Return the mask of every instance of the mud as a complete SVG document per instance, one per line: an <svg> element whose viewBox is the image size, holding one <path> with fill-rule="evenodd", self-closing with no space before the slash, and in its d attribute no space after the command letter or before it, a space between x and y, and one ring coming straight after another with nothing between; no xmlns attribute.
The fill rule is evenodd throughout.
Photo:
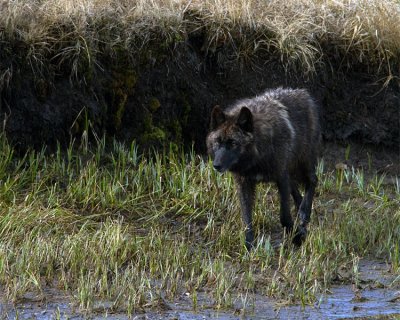
<svg viewBox="0 0 400 320"><path fill-rule="evenodd" d="M371 318L400 317L400 277L389 273L389 266L383 261L361 260L359 264L359 280L357 286L348 284L336 284L331 287L328 293L321 295L313 306L289 305L274 300L259 294L250 295L247 300L242 296L238 296L232 310L212 310L212 302L205 293L199 294L199 306L198 311L193 311L190 295L184 293L173 302L163 301L162 308L158 305L157 310L147 308L141 313L135 314L130 317L123 313L113 312L109 310L109 304L99 302L92 313L84 314L70 304L68 298L57 291L48 289L45 293L46 299L42 301L35 301L35 297L27 295L25 301L12 305L4 301L0 306L0 316L4 319L34 319L38 320L57 319L109 319L113 320L124 319L147 319L151 320L162 319L180 320L195 319L219 319L223 320L240 319L320 319ZM247 301L245 307L243 301Z"/></svg>

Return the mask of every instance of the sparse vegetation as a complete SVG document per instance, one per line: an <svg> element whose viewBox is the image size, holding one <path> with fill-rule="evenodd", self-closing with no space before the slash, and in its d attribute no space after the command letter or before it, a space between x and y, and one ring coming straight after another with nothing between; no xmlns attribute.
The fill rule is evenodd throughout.
<svg viewBox="0 0 400 320"><path fill-rule="evenodd" d="M213 300L215 308L230 308L235 301L244 299L245 304L251 304L251 293L257 292L289 302L313 303L317 294L327 291L336 279L357 284L357 265L360 257L369 256L385 259L394 273L399 273L400 213L399 209L400 195L397 183L384 183L383 176L366 174L351 168L344 168L343 176L327 169L323 161L319 163L318 174L320 179L319 194L315 201L309 236L303 246L296 251L287 239L279 246L276 240L283 237L279 222L277 190L266 185L258 188L254 222L258 241L255 250L249 253L245 249L239 209L232 179L229 175L216 174L208 162L193 153L185 154L172 149L140 155L134 142L129 146L113 141L108 148L104 138L91 148L86 142L71 144L66 152L59 150L53 153L31 151L18 157L5 138L1 136L0 165L0 282L9 300L18 301L29 291L44 297L46 287L55 287L69 294L75 305L84 310L92 310L98 301L109 301L111 309L132 313L144 307L156 307L166 299L171 300L186 292L192 299L193 309L201 308L196 295L204 292ZM348 278L343 278L343 270L347 270Z"/></svg>

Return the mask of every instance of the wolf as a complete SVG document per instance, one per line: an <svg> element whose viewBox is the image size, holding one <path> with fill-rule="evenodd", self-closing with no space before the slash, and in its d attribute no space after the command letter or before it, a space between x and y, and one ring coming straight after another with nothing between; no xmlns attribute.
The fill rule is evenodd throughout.
<svg viewBox="0 0 400 320"><path fill-rule="evenodd" d="M306 236L312 207L312 203L317 183L316 168L321 140L320 109L306 89L277 88L268 90L261 94L252 98L243 99L224 109L217 105L213 109L211 114L210 129L206 139L207 150L212 160L213 167L221 173L228 171L233 174L239 197L243 221L245 225L245 244L249 252L254 245L254 234L252 224L252 213L254 202L256 184L262 182L271 182L276 183L280 197L280 221L286 232L293 234L293 243L300 246ZM290 195L292 196L300 222L298 228L293 232L294 223L290 211ZM304 197L299 190L299 185L304 186Z"/></svg>

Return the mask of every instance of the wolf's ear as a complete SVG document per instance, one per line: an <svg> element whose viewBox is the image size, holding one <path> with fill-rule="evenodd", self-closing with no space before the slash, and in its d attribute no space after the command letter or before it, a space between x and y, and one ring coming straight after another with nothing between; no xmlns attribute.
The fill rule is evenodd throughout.
<svg viewBox="0 0 400 320"><path fill-rule="evenodd" d="M253 130L253 117L252 113L249 108L245 107L242 107L239 114L237 121L237 125L243 130L247 132L252 132Z"/></svg>
<svg viewBox="0 0 400 320"><path fill-rule="evenodd" d="M219 105L217 105L213 108L211 116L210 129L213 130L215 129L224 122L225 122L226 118L226 117Z"/></svg>

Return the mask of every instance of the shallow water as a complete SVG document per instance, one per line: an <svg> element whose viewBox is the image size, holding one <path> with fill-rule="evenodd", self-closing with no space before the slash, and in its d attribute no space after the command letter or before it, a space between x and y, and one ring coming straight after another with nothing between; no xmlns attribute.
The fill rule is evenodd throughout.
<svg viewBox="0 0 400 320"><path fill-rule="evenodd" d="M223 320L240 319L329 319L352 318L364 318L380 316L396 315L400 316L400 276L390 275L386 263L363 260L359 262L359 286L355 290L353 285L335 285L330 289L331 293L321 296L317 304L303 308L298 305L279 306L274 300L258 294L251 297L251 305L247 307L245 315L240 313L243 306L240 298L235 304L235 310L217 312L210 308L211 303L204 294L199 296L199 305L203 306L202 311L194 312L191 306L190 297L184 295L173 303L167 303L167 311L155 311L149 310L145 313L132 316L131 319L147 319L151 320L160 319L188 320L219 319ZM109 319L113 320L122 319L129 319L128 315L116 313L93 313L89 315L82 314L72 308L65 298L54 290L48 290L47 294L51 294L51 302L44 302L34 301L34 298L27 295L25 301L14 306L4 303L0 305L0 319L33 319L37 320L58 319ZM103 303L101 307L107 307Z"/></svg>

